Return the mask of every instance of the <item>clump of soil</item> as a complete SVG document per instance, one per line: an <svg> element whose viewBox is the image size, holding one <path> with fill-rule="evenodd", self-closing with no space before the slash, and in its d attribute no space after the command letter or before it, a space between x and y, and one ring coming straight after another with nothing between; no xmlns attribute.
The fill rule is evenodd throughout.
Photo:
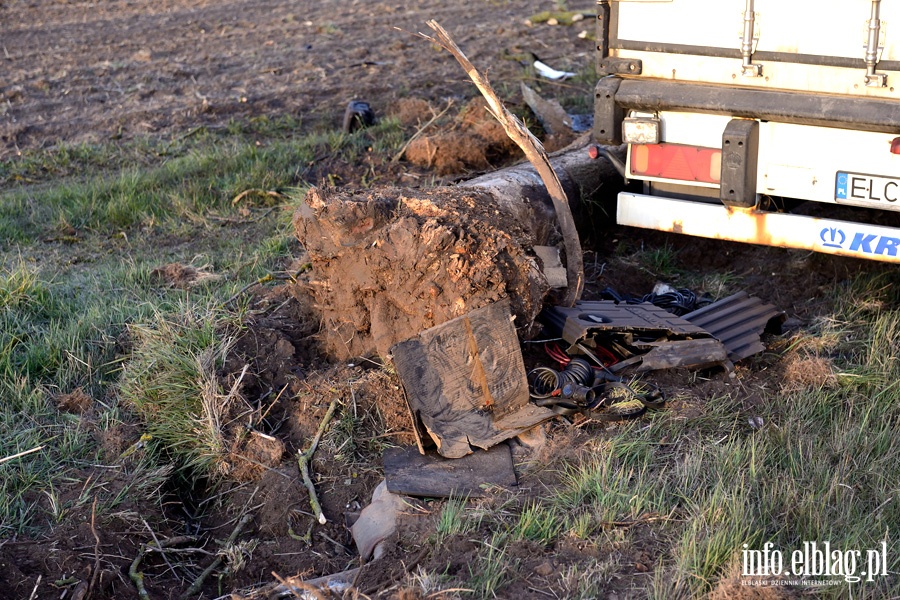
<svg viewBox="0 0 900 600"><path fill-rule="evenodd" d="M406 159L415 165L432 169L440 175L458 174L466 171L483 170L522 155L516 144L507 135L502 127L485 108L484 100L476 97L461 111L449 128L437 133L420 137L411 142L405 153Z"/></svg>
<svg viewBox="0 0 900 600"><path fill-rule="evenodd" d="M252 431L250 436L235 444L236 448L229 454L229 461L232 465L229 476L237 481L249 481L258 479L267 469L275 467L280 463L285 450L284 445L280 440L274 437L254 431Z"/></svg>
<svg viewBox="0 0 900 600"><path fill-rule="evenodd" d="M422 126L438 113L426 99L410 97L398 100L391 108L389 115L397 118L401 125L407 128Z"/></svg>
<svg viewBox="0 0 900 600"><path fill-rule="evenodd" d="M219 279L220 276L209 272L204 269L178 263L170 263L156 268L151 271L151 277L168 287L182 289L189 289L207 281Z"/></svg>
<svg viewBox="0 0 900 600"><path fill-rule="evenodd" d="M61 411L76 414L80 414L84 413L90 409L93 403L92 398L80 387L67 394L59 394L56 398L57 407Z"/></svg>

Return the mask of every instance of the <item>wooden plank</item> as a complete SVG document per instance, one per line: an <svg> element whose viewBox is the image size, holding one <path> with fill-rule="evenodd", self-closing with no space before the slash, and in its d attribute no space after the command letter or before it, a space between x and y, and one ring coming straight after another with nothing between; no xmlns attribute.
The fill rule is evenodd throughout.
<svg viewBox="0 0 900 600"><path fill-rule="evenodd" d="M495 486L509 488L518 485L508 444L500 444L486 451L478 451L456 460L449 460L432 451L422 456L414 446L403 448L387 448L384 453L384 467L388 491L397 494L425 497L483 497L487 487Z"/></svg>
<svg viewBox="0 0 900 600"><path fill-rule="evenodd" d="M470 453L472 445L486 449L552 417L553 412L530 404L526 374L508 303L503 300L425 331L414 338L394 345L391 350L396 368L403 384L411 413L422 423L444 457L459 458Z"/></svg>

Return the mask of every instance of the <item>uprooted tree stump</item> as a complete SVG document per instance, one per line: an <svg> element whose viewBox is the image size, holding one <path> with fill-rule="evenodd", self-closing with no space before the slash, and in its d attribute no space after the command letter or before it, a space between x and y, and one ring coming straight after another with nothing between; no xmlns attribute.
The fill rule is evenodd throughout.
<svg viewBox="0 0 900 600"><path fill-rule="evenodd" d="M550 228L532 215L524 204L514 212L497 203L491 194L476 189L440 188L425 190L386 188L358 192L312 188L294 218L295 228L312 261L314 277L311 283L317 307L322 312L325 343L339 359L376 353L386 356L390 347L427 329L503 298L509 298L518 328L531 325L541 308L550 286L528 248L546 242Z"/></svg>
<svg viewBox="0 0 900 600"><path fill-rule="evenodd" d="M427 189L383 188L357 191L313 187L293 219L297 236L308 252L313 267L312 292L322 317L324 341L329 350L340 359L377 353L386 356L391 345L502 298L508 298L520 333L528 334L551 289L533 250L534 246L562 246L552 201L533 168L526 164L503 169L458 186ZM551 164L573 202L599 189L603 181L611 179L613 171L606 161L590 161L584 146L551 157Z"/></svg>

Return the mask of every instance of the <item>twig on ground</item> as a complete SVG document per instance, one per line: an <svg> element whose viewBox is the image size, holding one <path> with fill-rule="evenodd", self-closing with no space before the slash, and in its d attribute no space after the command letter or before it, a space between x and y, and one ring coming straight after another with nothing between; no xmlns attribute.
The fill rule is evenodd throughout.
<svg viewBox="0 0 900 600"><path fill-rule="evenodd" d="M328 598L323 594L319 588L307 584L292 577L290 583L273 571L272 574L279 582L283 588L283 591L287 591L293 596L299 598L304 598L296 592L303 591L311 595L318 600L328 600Z"/></svg>
<svg viewBox="0 0 900 600"><path fill-rule="evenodd" d="M321 438L337 407L339 400L335 399L331 403L321 423L309 449L303 452L298 451L298 464L304 483L308 490L310 497L310 504L315 515L319 523L323 525L327 522L317 497L314 485L310 477L309 468L310 463Z"/></svg>
<svg viewBox="0 0 900 600"><path fill-rule="evenodd" d="M44 446L43 445L9 456L0 459L0 464L1 464L14 459L42 450Z"/></svg>
<svg viewBox="0 0 900 600"><path fill-rule="evenodd" d="M281 199L285 197L278 192L273 190L264 190L256 188L250 188L237 195L232 201L232 205L235 205L242 200L251 194L255 194L267 197L272 197Z"/></svg>
<svg viewBox="0 0 900 600"><path fill-rule="evenodd" d="M222 304L226 307L247 291L256 286L273 281L285 281L296 282L298 276L312 268L311 263L306 263L300 267L295 274L275 274L269 273L244 287Z"/></svg>
<svg viewBox="0 0 900 600"><path fill-rule="evenodd" d="M186 600L199 592L206 578L221 565L224 559L223 555L219 554L213 562L204 570L187 590L180 596L180 600ZM253 514L248 512L240 519L229 537L220 549L224 549L232 545L242 530L253 518Z"/></svg>
<svg viewBox="0 0 900 600"><path fill-rule="evenodd" d="M441 117L448 112L448 111L453 105L453 99L449 99L447 105L441 112L436 114L426 123L419 128L409 139L400 150L392 158L392 162L395 163L399 161L405 153L410 145L414 141L429 127Z"/></svg>
<svg viewBox="0 0 900 600"><path fill-rule="evenodd" d="M128 574L137 589L138 597L142 600L150 600L150 597L144 585L144 578L143 573L138 570L145 553L145 548L142 547L129 568Z"/></svg>
<svg viewBox="0 0 900 600"><path fill-rule="evenodd" d="M29 600L34 600L36 597L37 591L42 579L42 575L38 575L34 588L29 597Z"/></svg>
<svg viewBox="0 0 900 600"><path fill-rule="evenodd" d="M149 532L157 548L163 548L160 543L160 542L155 533L144 518L141 518L142 523ZM175 575L175 571L173 566L169 561L164 552L161 552L161 556L171 572Z"/></svg>
<svg viewBox="0 0 900 600"><path fill-rule="evenodd" d="M553 202L562 235L566 253L567 289L563 304L571 307L581 295L584 281L583 260L580 242L566 194L556 174L542 145L519 119L507 110L493 89L487 78L478 71L456 44L446 30L434 20L430 20L425 23L437 34L435 38L420 33L419 36L442 47L453 55L461 65L487 101L487 108L503 127L507 134L522 150L541 178Z"/></svg>
<svg viewBox="0 0 900 600"><path fill-rule="evenodd" d="M97 497L95 496L92 506L91 521L91 531L95 540L95 546L94 550L95 554L95 560L91 577L90 583L87 589L86 598L90 598L95 590L97 582L99 578L100 568L100 539L95 528L96 513Z"/></svg>
<svg viewBox="0 0 900 600"><path fill-rule="evenodd" d="M177 536L161 541L157 541L151 529L151 534L155 541L156 545L143 544L134 560L130 566L128 572L129 577L135 585L140 600L151 600L144 584L144 574L139 570L140 564L144 557L149 552L157 552L164 553L164 549L168 547L196 540L195 536Z"/></svg>

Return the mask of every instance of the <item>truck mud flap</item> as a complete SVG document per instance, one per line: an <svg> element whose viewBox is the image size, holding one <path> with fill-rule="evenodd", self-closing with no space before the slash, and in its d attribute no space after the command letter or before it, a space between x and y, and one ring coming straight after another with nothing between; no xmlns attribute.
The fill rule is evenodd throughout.
<svg viewBox="0 0 900 600"><path fill-rule="evenodd" d="M787 248L801 249L837 255L896 263L900 263L900 229L838 220L726 207L718 203L704 203L623 192L618 195L617 224L708 238Z"/></svg>

